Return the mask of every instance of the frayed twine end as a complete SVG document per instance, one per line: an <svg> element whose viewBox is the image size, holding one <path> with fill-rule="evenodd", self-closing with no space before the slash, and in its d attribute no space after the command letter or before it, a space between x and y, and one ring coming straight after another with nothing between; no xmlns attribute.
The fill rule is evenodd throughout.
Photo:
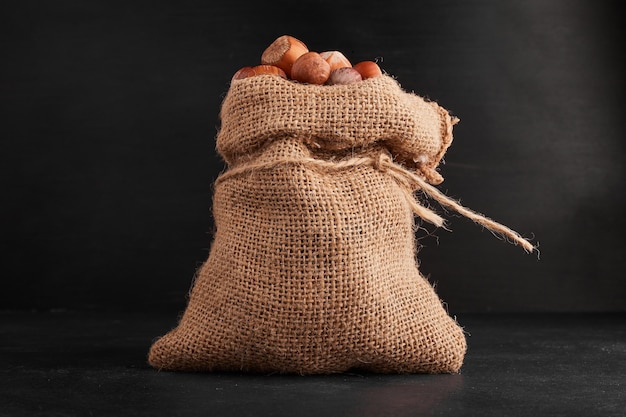
<svg viewBox="0 0 626 417"><path fill-rule="evenodd" d="M396 165L388 155L382 155L377 162L377 165L385 167L385 171L403 183L410 182L420 189L426 196L435 200L442 206L453 210L465 217L486 228L492 232L495 236L500 236L510 243L521 246L528 254L536 251L539 257L538 245L534 245L529 241L511 229L483 215L473 211L463 206L459 203L445 195L432 185L418 175L409 171L403 167ZM411 197L409 203L415 214L427 221L439 227L445 226L445 222L439 215L419 204L411 192Z"/></svg>

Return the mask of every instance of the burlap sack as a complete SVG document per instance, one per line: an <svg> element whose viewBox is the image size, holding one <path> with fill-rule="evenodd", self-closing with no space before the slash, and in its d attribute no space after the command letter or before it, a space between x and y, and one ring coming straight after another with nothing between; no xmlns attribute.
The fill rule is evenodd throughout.
<svg viewBox="0 0 626 417"><path fill-rule="evenodd" d="M435 169L452 139L453 118L442 108L402 89L394 79L385 75L348 86L317 86L300 84L272 76L259 76L233 81L222 106L217 148L229 167L215 182L213 209L216 231L208 259L198 271L186 309L177 327L155 342L149 352L149 364L159 369L187 371L248 371L310 374L342 372L354 368L383 373L438 373L457 372L462 364L467 345L462 328L447 313L434 290L417 268L413 213L440 225L441 218L417 202L412 193L418 188L434 194L426 182L437 183L442 179Z"/></svg>

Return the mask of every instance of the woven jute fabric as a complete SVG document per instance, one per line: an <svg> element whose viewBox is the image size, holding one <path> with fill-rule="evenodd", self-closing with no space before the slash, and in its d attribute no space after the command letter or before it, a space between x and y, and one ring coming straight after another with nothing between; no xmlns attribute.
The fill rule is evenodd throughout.
<svg viewBox="0 0 626 417"><path fill-rule="evenodd" d="M157 369L185 371L239 371L311 374L344 372L353 368L384 373L446 373L459 371L467 348L463 330L447 312L433 288L419 271L416 259L415 222L416 202L410 198L416 185L401 175L405 169L430 182L440 181L435 170L451 140L453 119L442 107L402 90L396 81L386 75L347 86L310 86L270 76L259 76L233 82L223 102L217 148L229 166L215 182L212 212L216 229L208 258L196 275L187 306L177 326L151 345L148 362Z"/></svg>
<svg viewBox="0 0 626 417"><path fill-rule="evenodd" d="M395 79L385 75L349 85L321 86L302 84L272 76L258 76L234 82L222 104L221 114L222 124L217 140L217 150L230 165L242 158L247 161L261 147L270 141L288 137L297 137L313 149L332 151L331 158L344 151L382 142L393 155L395 160L410 169L419 171L430 183L438 183L443 180L435 170L452 141L452 127L457 120L436 103L404 91Z"/></svg>

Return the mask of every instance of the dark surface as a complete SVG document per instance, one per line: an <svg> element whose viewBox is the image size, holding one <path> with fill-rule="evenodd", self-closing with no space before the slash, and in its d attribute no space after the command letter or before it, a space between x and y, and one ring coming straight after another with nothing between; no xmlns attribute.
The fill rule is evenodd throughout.
<svg viewBox="0 0 626 417"><path fill-rule="evenodd" d="M0 313L0 416L219 416L466 416L622 416L626 405L626 315L465 315L457 318L469 333L469 348L461 375L403 375L343 374L328 376L267 375L230 373L200 374L158 372L146 365L146 355L152 339L176 324L172 317L140 314L92 314L60 312L56 313Z"/></svg>
<svg viewBox="0 0 626 417"><path fill-rule="evenodd" d="M285 32L303 39L314 50L340 49L353 61L382 58L381 67L397 78L405 89L435 100L461 118L443 168L442 192L540 242L541 260L498 240L465 219L450 217L451 233L441 230L422 240L421 265L453 312L568 311L626 311L625 221L624 71L622 2L583 0L407 0L366 1L350 4L330 0L306 1L109 0L1 1L0 10L0 187L2 191L0 249L2 268L0 303L3 309L42 309L154 311L181 310L196 268L206 259L210 247L212 183L224 166L214 149L219 107L233 73L240 67L257 63L264 48Z"/></svg>

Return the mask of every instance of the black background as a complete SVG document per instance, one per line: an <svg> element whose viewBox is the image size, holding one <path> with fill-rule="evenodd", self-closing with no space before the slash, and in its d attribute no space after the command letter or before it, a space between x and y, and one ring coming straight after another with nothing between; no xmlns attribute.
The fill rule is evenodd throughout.
<svg viewBox="0 0 626 417"><path fill-rule="evenodd" d="M431 229L421 237L420 265L452 313L495 311L626 311L624 215L624 48L618 2L554 0L508 1L364 1L348 5L339 2L87 1L3 1L0 12L1 55L0 164L1 274L0 309L182 311L194 272L207 257L211 241L212 183L225 166L215 151L219 107L233 74L240 66L257 64L265 47L281 34L295 35L315 51L339 49L354 62L374 58L408 90L436 101L462 119L441 171L446 179L439 189L540 243L541 258L500 241L466 219L449 215L451 232Z"/></svg>

